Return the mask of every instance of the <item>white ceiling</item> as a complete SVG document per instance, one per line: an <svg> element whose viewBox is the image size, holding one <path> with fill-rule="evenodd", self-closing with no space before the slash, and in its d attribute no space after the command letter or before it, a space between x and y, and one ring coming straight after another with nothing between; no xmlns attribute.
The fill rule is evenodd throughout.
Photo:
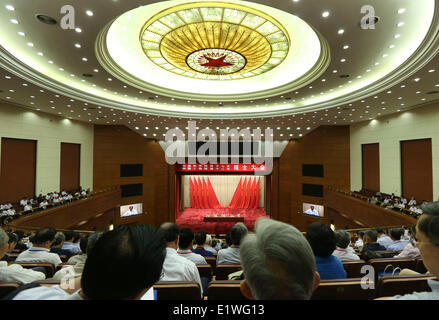
<svg viewBox="0 0 439 320"><path fill-rule="evenodd" d="M439 70L438 43L438 8L426 12L433 1L419 0L368 1L375 9L380 20L374 30L362 30L360 26L362 2L341 0L255 1L296 15L318 31L329 42L331 62L326 71L315 81L297 90L256 100L210 99L180 99L163 91L159 94L128 85L107 72L99 63L95 54L95 43L99 33L111 21L128 11L146 4L142 1L102 0L84 1L70 0L76 12L76 25L82 29L82 33L61 29L59 25L62 16L59 3L40 0L25 1L15 0L3 0L0 10L0 99L12 104L77 120L95 124L124 125L149 138L160 140L169 128L186 128L188 119L195 119L200 129L208 127L215 130L229 128L273 128L275 141L299 138L321 125L346 125L422 106L438 99L439 83L437 76ZM50 26L40 22L34 17L41 12L56 19L59 24ZM428 32L425 38L413 32L422 25ZM92 10L93 16L86 15L86 10ZM324 11L330 12L328 17L321 16ZM411 57L400 61L404 54ZM337 33L341 29L345 30L343 34ZM339 77L348 74L348 79ZM83 77L89 73L94 77ZM433 13L433 20L427 24Z"/></svg>

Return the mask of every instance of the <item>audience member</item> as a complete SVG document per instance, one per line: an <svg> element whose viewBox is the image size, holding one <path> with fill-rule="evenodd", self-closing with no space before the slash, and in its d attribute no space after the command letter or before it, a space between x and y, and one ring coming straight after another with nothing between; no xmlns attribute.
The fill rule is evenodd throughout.
<svg viewBox="0 0 439 320"><path fill-rule="evenodd" d="M207 234L206 235L206 242L204 246L204 249L213 253L213 254L217 254L217 250L212 246L212 239L211 235Z"/></svg>
<svg viewBox="0 0 439 320"><path fill-rule="evenodd" d="M62 263L58 255L54 253L50 253L50 248L55 238L56 230L50 227L43 227L38 230L35 235L32 242L33 244L31 248L19 254L16 260L17 263L21 262L44 263L52 263L55 267Z"/></svg>
<svg viewBox="0 0 439 320"><path fill-rule="evenodd" d="M7 235L9 239L8 240L8 246L6 251L3 257L1 259L0 257L0 261L4 261L9 262L15 261L16 257L11 256L10 254L13 252L18 241L18 237L15 233L11 232L8 232Z"/></svg>
<svg viewBox="0 0 439 320"><path fill-rule="evenodd" d="M335 232L336 244L336 248L332 254L336 257L341 261L349 261L360 260L360 258L356 253L355 255L355 250L350 246L351 242L351 238L349 233L343 230L337 230Z"/></svg>
<svg viewBox="0 0 439 320"><path fill-rule="evenodd" d="M98 239L94 247L90 252L85 264L81 279L77 278L76 283L80 283L80 288L70 294L58 286L35 288L23 291L15 296L14 300L130 300L141 299L160 278L166 253L161 232L149 225L136 225L130 226L120 225L113 230L105 233Z"/></svg>
<svg viewBox="0 0 439 320"><path fill-rule="evenodd" d="M377 231L373 230L367 230L363 238L364 244L364 246L361 252L364 256L368 255L370 253L368 252L381 251L385 251L386 249L385 247L381 245L377 242L378 238L378 234Z"/></svg>
<svg viewBox="0 0 439 320"><path fill-rule="evenodd" d="M392 245L393 241L389 236L385 234L384 230L380 227L375 227L374 229L377 233L377 241L381 246L385 247L385 250L387 250L387 248L391 243Z"/></svg>
<svg viewBox="0 0 439 320"><path fill-rule="evenodd" d="M309 300L314 290L319 284L320 278L316 270L316 266L313 251L306 239L299 230L288 224L266 218L259 218L255 226L255 233L246 235L242 242L240 253L245 280L241 281L241 291L243 295L251 299L262 300Z"/></svg>
<svg viewBox="0 0 439 320"><path fill-rule="evenodd" d="M44 280L46 277L44 273L24 268L18 264L10 264L9 266L7 261L0 261L0 282L18 282L24 284L39 280ZM6 254L10 247L8 234L0 227L0 258L3 258L5 254Z"/></svg>
<svg viewBox="0 0 439 320"><path fill-rule="evenodd" d="M71 252L71 255L75 255L79 253L80 251L80 249L74 242L77 236L75 232L71 230L64 232L65 238L64 244L62 248L63 249Z"/></svg>
<svg viewBox="0 0 439 320"><path fill-rule="evenodd" d="M392 258L405 258L416 259L420 258L420 251L416 244L416 242L414 239L416 225L413 225L411 233L413 234L408 243L402 251L402 252L397 255L396 255Z"/></svg>
<svg viewBox="0 0 439 320"><path fill-rule="evenodd" d="M398 252L403 250L408 243L408 241L404 240L400 240L404 233L404 230L401 228L394 228L390 230L390 235L392 239L394 242L386 248L388 249L386 250Z"/></svg>
<svg viewBox="0 0 439 320"><path fill-rule="evenodd" d="M424 213L419 219L416 226L416 244L420 251L423 262L426 268L429 272L439 278L439 201L437 202L426 203L422 205L422 207ZM428 280L428 284L432 292L416 292L406 295L399 295L389 298L392 300L439 300L439 281L435 280ZM410 274L417 274L416 272L404 269L400 273L401 275Z"/></svg>
<svg viewBox="0 0 439 320"><path fill-rule="evenodd" d="M179 227L174 223L169 222L165 223L162 223L159 228L163 235L164 240L166 244L166 257L163 266L163 276L162 281L193 281L199 283L200 288L203 288L198 270L196 264L188 259L181 257L177 252L179 237Z"/></svg>
<svg viewBox="0 0 439 320"><path fill-rule="evenodd" d="M317 270L321 279L335 279L346 278L347 274L340 260L332 254L336 248L336 240L335 235L331 228L320 222L314 222L308 226L306 233L306 237L313 251L315 258Z"/></svg>
<svg viewBox="0 0 439 320"><path fill-rule="evenodd" d="M25 235L23 231L21 230L15 230L15 232L14 232L17 236L18 237L18 241L15 247L16 250L23 251L28 249L28 247L24 242L24 237Z"/></svg>
<svg viewBox="0 0 439 320"><path fill-rule="evenodd" d="M178 245L178 248L177 252L180 256L185 258L188 259L196 264L196 265L200 264L207 264L207 263L203 256L199 254L192 252L191 248L192 248L193 245L194 235L191 229L187 228L184 228L180 230Z"/></svg>
<svg viewBox="0 0 439 320"><path fill-rule="evenodd" d="M358 238L354 245L355 247L361 251L363 247L364 243L363 242L364 231L357 231L357 234Z"/></svg>
<svg viewBox="0 0 439 320"><path fill-rule="evenodd" d="M218 251L217 259L216 263L217 265L224 264L241 264L240 257L240 245L241 241L248 232L247 227L241 222L237 223L231 228L230 233L231 246L225 249Z"/></svg>
<svg viewBox="0 0 439 320"><path fill-rule="evenodd" d="M64 255L68 257L72 256L72 255L71 251L63 249L62 248L64 244L65 238L64 234L62 232L58 232L55 234L55 238L50 250L51 253L55 253L59 255Z"/></svg>
<svg viewBox="0 0 439 320"><path fill-rule="evenodd" d="M204 257L213 257L214 255L212 252L205 249L206 239L206 235L208 234L204 231L198 231L195 235L194 239L196 246L192 251L193 252L200 255Z"/></svg>

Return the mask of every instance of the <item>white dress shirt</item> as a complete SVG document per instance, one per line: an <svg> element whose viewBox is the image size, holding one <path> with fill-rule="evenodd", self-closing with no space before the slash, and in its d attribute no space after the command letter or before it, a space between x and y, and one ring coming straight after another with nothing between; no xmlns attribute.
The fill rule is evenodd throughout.
<svg viewBox="0 0 439 320"><path fill-rule="evenodd" d="M177 252L177 250L168 247L166 250L167 252L163 266L164 277L160 281L193 281L198 283L202 292L202 284L197 266L196 264L188 259L181 257ZM201 292L201 298L202 294Z"/></svg>
<svg viewBox="0 0 439 320"><path fill-rule="evenodd" d="M217 254L217 250L209 245L205 244L204 247L204 249L213 253L213 254Z"/></svg>
<svg viewBox="0 0 439 320"><path fill-rule="evenodd" d="M417 203L416 200L412 199L414 200L410 200L408 204L410 206L414 205L415 207Z"/></svg>
<svg viewBox="0 0 439 320"><path fill-rule="evenodd" d="M207 263L204 257L191 251L192 250L186 250L178 249L177 252L181 257L188 259L193 262L197 265L200 265L207 264Z"/></svg>
<svg viewBox="0 0 439 320"><path fill-rule="evenodd" d="M72 294L68 294L68 293L61 289L59 285L51 286L47 287L43 286L29 289L21 292L14 297L13 300L83 300L79 294L79 290Z"/></svg>
<svg viewBox="0 0 439 320"><path fill-rule="evenodd" d="M122 216L122 217L126 217L134 215L137 215L138 213L136 209L131 210L133 211L127 210Z"/></svg>
<svg viewBox="0 0 439 320"><path fill-rule="evenodd" d="M355 242L354 246L357 248L359 248L363 247L364 244L362 239L360 238Z"/></svg>
<svg viewBox="0 0 439 320"><path fill-rule="evenodd" d="M337 257L340 261L349 261L360 260L360 257L351 250L349 250L349 247L345 249L344 249L337 247L336 248L332 254L333 255Z"/></svg>
<svg viewBox="0 0 439 320"><path fill-rule="evenodd" d="M32 206L28 204L26 205L25 205L23 210L25 211L32 210Z"/></svg>
<svg viewBox="0 0 439 320"><path fill-rule="evenodd" d="M240 255L240 247L238 246L232 245L231 247L224 249L218 251L217 259L216 263L217 265L222 264L241 264Z"/></svg>
<svg viewBox="0 0 439 320"><path fill-rule="evenodd" d="M63 262L58 255L59 254L51 253L50 254L50 250L46 248L36 247L38 246L32 246L31 248L19 254L15 261L15 262L19 263L23 262L24 263L51 263L56 267Z"/></svg>
<svg viewBox="0 0 439 320"><path fill-rule="evenodd" d="M30 269L23 268L20 264L14 264L8 265L8 262L4 261L0 261L0 282L19 282L23 284L26 284L34 281L43 280L46 278L44 273L35 271Z"/></svg>
<svg viewBox="0 0 439 320"><path fill-rule="evenodd" d="M305 211L305 213L311 215L315 216L319 216L319 215L318 211L314 209L315 210L309 209Z"/></svg>

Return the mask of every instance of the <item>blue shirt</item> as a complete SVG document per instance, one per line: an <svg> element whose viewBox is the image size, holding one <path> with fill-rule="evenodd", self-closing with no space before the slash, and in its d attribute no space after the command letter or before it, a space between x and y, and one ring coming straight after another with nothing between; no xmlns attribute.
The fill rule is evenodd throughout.
<svg viewBox="0 0 439 320"><path fill-rule="evenodd" d="M213 253L207 250L206 250L202 247L197 247L197 248L192 250L193 253L199 254L204 257L213 257L214 255Z"/></svg>
<svg viewBox="0 0 439 320"><path fill-rule="evenodd" d="M341 261L335 256L331 255L330 257L324 258L319 257L315 256L316 263L316 267L321 279L340 279L347 278L347 274L345 270Z"/></svg>
<svg viewBox="0 0 439 320"><path fill-rule="evenodd" d="M400 241L399 239L398 241L396 241L392 244L388 246L388 250L395 251L402 251L408 243L410 241L404 240Z"/></svg>
<svg viewBox="0 0 439 320"><path fill-rule="evenodd" d="M76 244L71 242L64 242L62 249L64 250L68 250L69 251L74 255L78 254L80 251L80 250Z"/></svg>

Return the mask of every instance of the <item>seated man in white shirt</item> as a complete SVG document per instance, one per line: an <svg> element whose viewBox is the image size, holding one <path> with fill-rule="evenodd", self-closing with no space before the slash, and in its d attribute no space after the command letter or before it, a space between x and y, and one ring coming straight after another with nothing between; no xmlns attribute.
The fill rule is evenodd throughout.
<svg viewBox="0 0 439 320"><path fill-rule="evenodd" d="M187 259L180 256L177 252L179 237L179 227L174 223L168 222L160 225L160 230L162 231L163 237L166 243L166 257L163 266L163 271L164 275L161 281L191 281L199 283L202 298L203 294L202 289L203 288L199 272L195 263Z"/></svg>
<svg viewBox="0 0 439 320"><path fill-rule="evenodd" d="M24 206L23 211L28 211L32 210L32 205L29 203Z"/></svg>
<svg viewBox="0 0 439 320"><path fill-rule="evenodd" d="M218 252L216 264L218 265L223 264L241 264L240 255L240 244L242 239L247 235L248 231L247 227L241 222L239 222L232 227L230 232L230 236L232 244L229 248L220 250Z"/></svg>
<svg viewBox="0 0 439 320"><path fill-rule="evenodd" d="M401 239L404 234L404 230L401 228L394 228L390 230L390 234L391 238L394 242L387 247L387 250L396 251L394 252L402 251L409 242L410 241L405 240L401 240Z"/></svg>
<svg viewBox="0 0 439 320"><path fill-rule="evenodd" d="M50 253L50 249L53 242L55 238L56 230L51 227L43 227L38 230L33 238L33 244L31 248L19 254L15 261L18 263L22 262L39 263L51 263L56 267L63 262L58 255L54 253Z"/></svg>
<svg viewBox="0 0 439 320"><path fill-rule="evenodd" d="M411 199L408 204L408 206L416 206L417 203L414 197L411 197Z"/></svg>
<svg viewBox="0 0 439 320"><path fill-rule="evenodd" d="M20 201L20 205L23 207L29 202L25 199L23 199Z"/></svg>
<svg viewBox="0 0 439 320"><path fill-rule="evenodd" d="M306 210L304 213L309 215L318 216L319 216L319 212L317 210L316 211L314 206L311 206L310 209Z"/></svg>
<svg viewBox="0 0 439 320"><path fill-rule="evenodd" d="M191 229L187 228L184 228L180 230L179 237L178 248L177 252L180 256L185 258L188 259L193 262L197 265L203 265L207 264L207 263L204 257L199 254L195 253L194 254L191 250L193 246L194 238L194 234Z"/></svg>
<svg viewBox="0 0 439 320"><path fill-rule="evenodd" d="M46 277L44 273L24 268L18 264L12 264L8 266L8 261L0 261L0 282L18 282L24 284L39 280L44 280ZM3 258L6 254L8 250L9 246L9 238L5 231L0 227L0 258Z"/></svg>
<svg viewBox="0 0 439 320"><path fill-rule="evenodd" d="M124 300L153 299L152 286L160 279L166 252L161 232L151 225L120 225L113 230L105 232L96 242L93 249L89 252L81 277L76 278L64 283L72 287L62 285L49 287L38 287L23 291L17 294L13 300Z"/></svg>
<svg viewBox="0 0 439 320"><path fill-rule="evenodd" d="M80 248L74 242L77 237L77 235L74 231L70 230L65 232L64 231L65 239L64 244L62 248L63 250L67 250L71 252L72 255L75 255L79 253L80 252Z"/></svg>
<svg viewBox="0 0 439 320"><path fill-rule="evenodd" d="M126 211L122 216L122 217L126 217L136 215L138 214L138 211L136 209L135 210L133 206L129 206L129 210Z"/></svg>
<svg viewBox="0 0 439 320"><path fill-rule="evenodd" d="M344 230L336 230L335 232L336 244L336 248L333 253L332 255L336 256L340 261L351 261L360 260L360 258L356 253L355 255L355 250L350 246L351 242L351 238L349 233Z"/></svg>
<svg viewBox="0 0 439 320"><path fill-rule="evenodd" d="M380 227L375 227L374 229L378 234L377 242L382 246L386 248L387 249L389 245L393 244L394 241L387 235L385 234L383 229Z"/></svg>
<svg viewBox="0 0 439 320"><path fill-rule="evenodd" d="M207 234L206 235L206 241L204 245L204 249L213 253L213 254L217 254L217 250L211 246L212 242L212 238L211 235Z"/></svg>

